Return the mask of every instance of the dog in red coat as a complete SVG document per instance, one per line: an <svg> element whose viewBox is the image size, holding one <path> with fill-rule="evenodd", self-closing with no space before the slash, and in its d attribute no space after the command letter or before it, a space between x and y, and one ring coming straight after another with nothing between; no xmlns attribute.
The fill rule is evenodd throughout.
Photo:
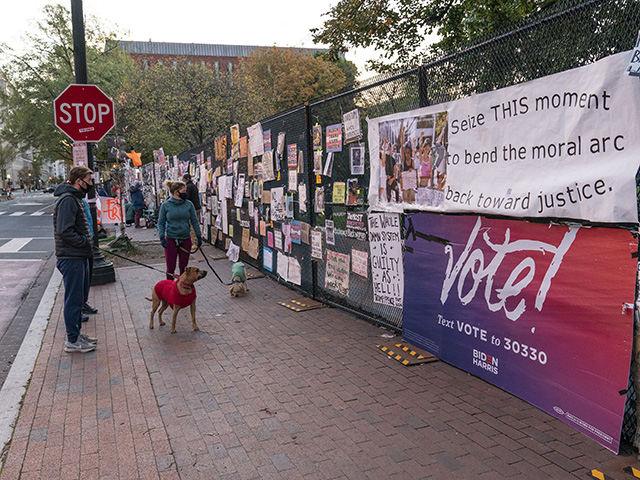
<svg viewBox="0 0 640 480"><path fill-rule="evenodd" d="M166 324L162 319L163 312L170 306L173 310L171 328L170 333L176 333L176 321L178 312L183 308L190 307L193 331L199 331L196 321L196 305L195 301L196 297L196 293L194 283L207 275L207 271L201 270L195 267L186 267L184 273L179 277L178 281L166 280L161 281L156 284L152 292L152 298L145 298L152 303L152 307L149 326L150 330L154 328L154 316L159 307L158 315L159 325L162 326Z"/></svg>

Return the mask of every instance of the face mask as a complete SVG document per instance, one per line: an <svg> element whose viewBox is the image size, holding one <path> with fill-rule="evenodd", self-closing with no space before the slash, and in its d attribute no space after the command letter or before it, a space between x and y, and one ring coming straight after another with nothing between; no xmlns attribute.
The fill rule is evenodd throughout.
<svg viewBox="0 0 640 480"><path fill-rule="evenodd" d="M83 180L83 182L82 180L83 185L81 188L82 193L87 194L90 192L93 187L93 185L89 185L88 183Z"/></svg>
<svg viewBox="0 0 640 480"><path fill-rule="evenodd" d="M179 192L179 194L178 194L180 198L180 199L185 200L187 199L187 193L185 192Z"/></svg>

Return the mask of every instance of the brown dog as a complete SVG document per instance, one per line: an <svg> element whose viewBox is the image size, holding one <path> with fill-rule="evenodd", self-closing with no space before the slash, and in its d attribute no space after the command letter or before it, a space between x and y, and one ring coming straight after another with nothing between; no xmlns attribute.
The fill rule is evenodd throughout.
<svg viewBox="0 0 640 480"><path fill-rule="evenodd" d="M195 319L196 306L195 302L196 296L195 288L193 284L207 275L207 271L201 270L195 267L186 267L184 272L177 281L166 280L158 282L154 287L152 294L152 298L145 298L152 303L152 307L149 326L150 330L154 328L153 321L156 310L162 304L158 313L159 325L162 326L166 324L162 319L162 314L169 306L173 309L173 313L170 333L176 333L176 321L178 312L183 308L190 306L193 332L199 330Z"/></svg>

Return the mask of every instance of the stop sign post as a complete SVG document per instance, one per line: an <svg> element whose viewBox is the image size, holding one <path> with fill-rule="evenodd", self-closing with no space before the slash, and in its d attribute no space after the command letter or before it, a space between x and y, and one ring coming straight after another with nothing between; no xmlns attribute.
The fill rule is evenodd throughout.
<svg viewBox="0 0 640 480"><path fill-rule="evenodd" d="M99 142L115 124L114 104L110 98L95 85L71 84L54 100L54 109L55 125L71 138L75 142Z"/></svg>

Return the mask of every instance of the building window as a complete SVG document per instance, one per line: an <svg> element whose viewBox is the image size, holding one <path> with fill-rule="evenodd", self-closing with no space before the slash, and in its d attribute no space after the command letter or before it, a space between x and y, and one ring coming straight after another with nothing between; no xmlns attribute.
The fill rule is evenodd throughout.
<svg viewBox="0 0 640 480"><path fill-rule="evenodd" d="M191 60L187 60L186 64L187 64L188 67L191 67L192 66L192 62Z"/></svg>
<svg viewBox="0 0 640 480"><path fill-rule="evenodd" d="M217 61L215 61L214 64L214 72L217 74L221 73L220 72L220 63Z"/></svg>
<svg viewBox="0 0 640 480"><path fill-rule="evenodd" d="M206 62L203 60L200 61L200 66L204 68L206 67Z"/></svg>
<svg viewBox="0 0 640 480"><path fill-rule="evenodd" d="M177 60L171 60L171 65L173 70L177 70L178 66L178 64Z"/></svg>
<svg viewBox="0 0 640 480"><path fill-rule="evenodd" d="M164 61L161 59L160 58L157 62L157 65L163 66L164 65Z"/></svg>
<svg viewBox="0 0 640 480"><path fill-rule="evenodd" d="M142 62L142 66L143 70L148 70L150 67L149 60L147 59L143 59Z"/></svg>
<svg viewBox="0 0 640 480"><path fill-rule="evenodd" d="M231 62L227 62L227 72L230 73L233 71L233 63Z"/></svg>

